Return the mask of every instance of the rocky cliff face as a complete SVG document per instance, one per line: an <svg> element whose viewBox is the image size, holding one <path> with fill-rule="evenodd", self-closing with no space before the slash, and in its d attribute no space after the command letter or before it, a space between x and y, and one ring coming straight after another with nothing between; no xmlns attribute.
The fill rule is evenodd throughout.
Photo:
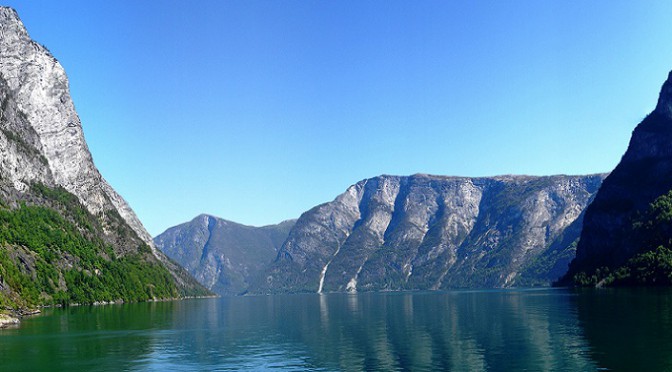
<svg viewBox="0 0 672 372"><path fill-rule="evenodd" d="M209 293L184 271L155 249L151 238L129 206L102 177L94 165L82 133L81 124L70 96L67 77L59 62L42 46L32 41L14 9L0 7L0 307L20 305L27 301L33 304L150 299Z"/></svg>
<svg viewBox="0 0 672 372"><path fill-rule="evenodd" d="M641 245L640 238L633 230L633 224L640 215L644 213L652 202L658 197L672 190L672 72L661 89L657 107L634 130L627 150L620 162L610 175L606 178L594 201L586 211L581 239L577 249L577 255L563 284L570 284L573 275L583 271L590 276L597 268L606 267L613 269L624 263L642 249L648 248Z"/></svg>
<svg viewBox="0 0 672 372"><path fill-rule="evenodd" d="M408 177L382 176L362 181L352 186L332 202L315 207L300 217L270 268L250 287L252 293L357 291L478 287L501 287L524 285L548 284L565 273L568 264L574 256L575 242L579 234L583 212L600 185L605 175L536 177L520 176L507 176L488 178L468 178L416 175Z"/></svg>
<svg viewBox="0 0 672 372"><path fill-rule="evenodd" d="M12 8L0 7L0 72L5 86L14 98L18 109L23 113L24 124L30 127L22 133L21 138L33 144L47 161L52 183L62 187L76 196L89 211L94 215L107 210L116 210L141 239L153 247L152 239L130 207L126 203L101 176L94 164L83 135L80 121L69 93L69 83L64 70L56 58L45 48L31 39L16 12ZM45 172L38 169L26 170L18 169L9 176L18 190L25 191L29 183L35 181L45 181ZM6 158L8 162L16 161Z"/></svg>
<svg viewBox="0 0 672 372"><path fill-rule="evenodd" d="M155 238L157 248L187 269L205 287L221 295L241 294L248 288L250 279L272 262L294 224L294 220L285 221L279 224L261 227L246 226L209 215L201 215L188 222L171 228Z"/></svg>

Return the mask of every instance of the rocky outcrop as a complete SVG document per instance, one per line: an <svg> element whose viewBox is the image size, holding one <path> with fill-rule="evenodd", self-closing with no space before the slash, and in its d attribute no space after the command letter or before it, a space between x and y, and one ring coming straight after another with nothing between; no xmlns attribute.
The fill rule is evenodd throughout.
<svg viewBox="0 0 672 372"><path fill-rule="evenodd" d="M560 284L570 284L574 275L581 272L591 275L596 269L605 267L612 269L624 264L627 260L648 247L642 246L639 235L633 232L633 225L638 217L643 214L654 200L672 189L672 72L663 85L656 108L634 129L628 148L618 165L605 180L594 201L586 211L581 239L577 248L577 254L565 279Z"/></svg>
<svg viewBox="0 0 672 372"><path fill-rule="evenodd" d="M20 322L19 318L5 314L0 313L0 329L5 328L9 326L14 326L19 324Z"/></svg>
<svg viewBox="0 0 672 372"><path fill-rule="evenodd" d="M260 227L246 226L205 214L196 217L189 222L170 228L155 238L155 243L158 249L187 269L197 280L207 288L221 295L241 294L248 288L250 279L254 277L274 259L296 220L285 221L279 224Z"/></svg>
<svg viewBox="0 0 672 372"><path fill-rule="evenodd" d="M503 287L529 285L547 285L565 273L568 264L573 257L584 210L601 184L605 175L532 177L526 176L506 176L487 178L469 178L415 175L410 177L382 176L358 182L331 202L315 207L300 217L270 268L250 287L252 293L356 291L481 287Z"/></svg>

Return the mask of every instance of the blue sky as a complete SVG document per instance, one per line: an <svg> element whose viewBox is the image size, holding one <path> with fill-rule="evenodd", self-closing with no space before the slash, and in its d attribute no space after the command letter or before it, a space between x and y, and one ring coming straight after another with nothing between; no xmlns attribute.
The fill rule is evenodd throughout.
<svg viewBox="0 0 672 372"><path fill-rule="evenodd" d="M33 38L48 48L65 67L90 150L101 173L124 196L153 235L204 212L246 224L264 225L299 216L304 210L331 200L356 181L382 174L406 175L419 173L463 176L581 174L611 171L625 151L632 129L655 105L660 87L672 67L672 1L408 1L30 1L4 1L18 11Z"/></svg>

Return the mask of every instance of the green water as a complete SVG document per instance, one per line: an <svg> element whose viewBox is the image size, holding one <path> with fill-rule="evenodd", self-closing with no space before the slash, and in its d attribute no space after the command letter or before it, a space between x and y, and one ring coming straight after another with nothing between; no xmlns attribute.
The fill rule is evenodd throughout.
<svg viewBox="0 0 672 372"><path fill-rule="evenodd" d="M462 292L342 294L242 297L46 310L43 315L24 320L20 328L0 330L0 371L61 370L65 371L88 370L327 370L382 370L529 371L560 370L575 371L600 369L650 371L672 370L672 292L668 290L595 290L578 292L548 289Z"/></svg>

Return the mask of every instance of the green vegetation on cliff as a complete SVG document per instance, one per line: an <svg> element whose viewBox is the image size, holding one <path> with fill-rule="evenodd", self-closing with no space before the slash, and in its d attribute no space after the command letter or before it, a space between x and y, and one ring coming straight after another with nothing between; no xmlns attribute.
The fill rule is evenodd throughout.
<svg viewBox="0 0 672 372"><path fill-rule="evenodd" d="M102 228L97 218L87 212L72 194L60 188L52 189L42 185L33 185L32 192L44 199L41 204L48 204L54 208L22 202L17 208L0 207L0 307L13 307L52 304L66 305L73 303L88 304L98 301L142 301L154 298L170 298L178 296L178 291L171 275L152 255L150 248L143 243L135 249L126 254L116 253L112 245L104 241Z"/></svg>
<svg viewBox="0 0 672 372"><path fill-rule="evenodd" d="M623 265L613 269L606 267L601 267L593 273L580 272L574 276L575 284L583 286L664 286L672 285L672 250L668 247L672 247L672 190L651 202L646 211L635 219L632 225L631 235L639 248L639 252Z"/></svg>
<svg viewBox="0 0 672 372"><path fill-rule="evenodd" d="M584 272L579 273L574 276L575 285L586 286L667 286L672 285L672 250L663 246L660 246L654 250L638 254L632 258L624 265L614 270L604 267L597 269L593 274L589 275Z"/></svg>

